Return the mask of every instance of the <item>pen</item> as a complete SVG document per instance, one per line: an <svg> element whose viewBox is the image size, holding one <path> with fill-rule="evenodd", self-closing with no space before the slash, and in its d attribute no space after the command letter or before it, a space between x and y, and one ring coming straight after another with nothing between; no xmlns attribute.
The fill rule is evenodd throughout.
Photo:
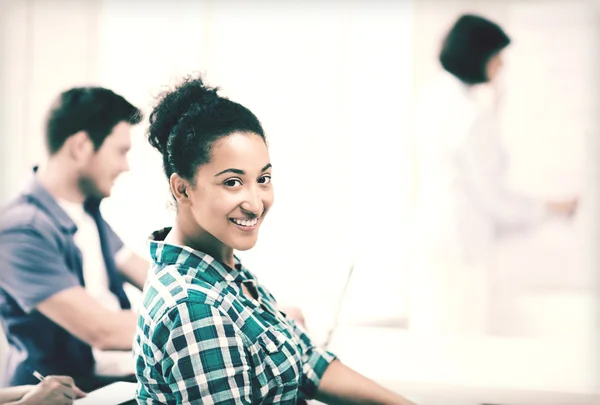
<svg viewBox="0 0 600 405"><path fill-rule="evenodd" d="M33 370L32 375L41 382L43 382L44 381L46 377L45 378L42 374L35 370ZM75 386L73 385L74 390L75 388L75 393L77 398L82 398L86 396L87 394L82 391Z"/></svg>
<svg viewBox="0 0 600 405"><path fill-rule="evenodd" d="M34 370L33 372L33 376L39 380L41 382L43 382L45 378L44 376L37 371Z"/></svg>

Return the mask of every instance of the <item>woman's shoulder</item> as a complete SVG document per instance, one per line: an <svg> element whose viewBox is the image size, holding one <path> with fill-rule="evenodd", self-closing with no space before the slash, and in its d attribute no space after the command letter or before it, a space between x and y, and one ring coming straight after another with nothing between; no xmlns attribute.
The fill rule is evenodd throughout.
<svg viewBox="0 0 600 405"><path fill-rule="evenodd" d="M182 263L164 265L154 264L147 283L144 288L140 310L145 315L156 322L165 316L181 307L189 304L198 305L215 306L219 301L220 293L213 283L195 273L191 274L188 268Z"/></svg>

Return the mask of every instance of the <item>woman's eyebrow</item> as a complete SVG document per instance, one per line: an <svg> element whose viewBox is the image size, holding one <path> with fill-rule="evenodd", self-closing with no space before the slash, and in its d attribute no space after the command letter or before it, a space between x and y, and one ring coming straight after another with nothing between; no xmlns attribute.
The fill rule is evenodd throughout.
<svg viewBox="0 0 600 405"><path fill-rule="evenodd" d="M247 173L243 170L234 168L228 168L216 174L215 177L219 176L226 173L232 173L240 175L244 175ZM267 170L272 167L272 163L268 163L261 171L261 172L265 172Z"/></svg>
<svg viewBox="0 0 600 405"><path fill-rule="evenodd" d="M216 174L215 177L219 176L226 173L232 173L240 175L245 175L245 171L238 169L232 168L228 168Z"/></svg>

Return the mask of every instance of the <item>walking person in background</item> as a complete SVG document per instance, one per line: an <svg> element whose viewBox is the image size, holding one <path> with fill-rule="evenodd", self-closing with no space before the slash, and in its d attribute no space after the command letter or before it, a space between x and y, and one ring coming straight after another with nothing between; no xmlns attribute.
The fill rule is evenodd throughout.
<svg viewBox="0 0 600 405"><path fill-rule="evenodd" d="M493 330L495 322L500 326L504 320L520 316L516 306L518 289L503 277L491 283L489 277L494 258L495 245L499 236L526 230L551 217L571 218L578 206L576 198L562 201L541 201L513 190L507 185L508 158L501 141L497 119L497 109L499 93L498 77L503 65L503 53L510 43L508 35L494 22L476 15L463 15L453 25L443 42L439 58L443 70L419 98L414 131L419 145L420 171L421 177L415 225L417 240L414 283L410 329L423 333L480 333ZM494 95L495 102L486 104L479 101L477 95L481 89Z"/></svg>

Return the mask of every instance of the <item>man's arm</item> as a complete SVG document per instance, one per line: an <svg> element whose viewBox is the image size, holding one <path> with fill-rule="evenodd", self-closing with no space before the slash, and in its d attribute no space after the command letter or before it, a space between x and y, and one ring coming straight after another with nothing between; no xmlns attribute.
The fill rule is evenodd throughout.
<svg viewBox="0 0 600 405"><path fill-rule="evenodd" d="M20 307L26 313L37 310L75 336L94 347L101 349L116 349L127 350L131 349L137 318L131 311L110 311L86 292L76 274L68 268L64 252L52 230L41 223L35 227L29 226L3 230L0 234L0 262L2 266L2 277L0 277L0 286Z"/></svg>
<svg viewBox="0 0 600 405"><path fill-rule="evenodd" d="M295 321L304 328L306 328L306 321L304 315L302 311L299 307L281 307L280 310L281 312L285 313L287 317L294 320Z"/></svg>
<svg viewBox="0 0 600 405"><path fill-rule="evenodd" d="M116 255L115 260L118 270L125 279L128 282L140 290L142 290L146 281L150 266L150 262L126 247L123 247Z"/></svg>
<svg viewBox="0 0 600 405"><path fill-rule="evenodd" d="M53 295L36 306L37 310L70 333L91 346L103 350L131 350L136 327L137 316L134 312L125 310L115 312L107 309L87 293L81 286L65 290Z"/></svg>
<svg viewBox="0 0 600 405"><path fill-rule="evenodd" d="M106 230L106 236L114 256L116 266L119 272L127 282L131 284L141 291L144 286L150 266L150 262L141 256L137 254L126 245L118 235L106 221L104 221L104 226Z"/></svg>

